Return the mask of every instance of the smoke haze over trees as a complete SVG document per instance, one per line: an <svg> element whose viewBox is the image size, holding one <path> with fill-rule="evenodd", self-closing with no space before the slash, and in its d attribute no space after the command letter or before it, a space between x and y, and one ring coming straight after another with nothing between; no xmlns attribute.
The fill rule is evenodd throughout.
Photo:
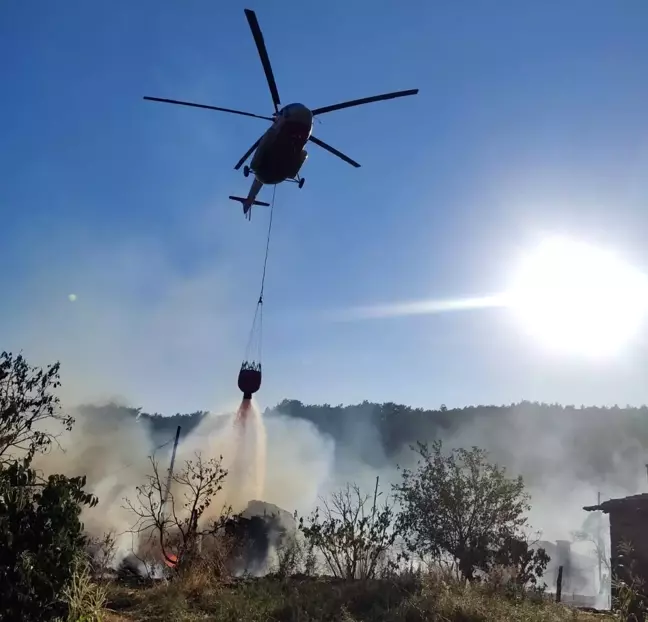
<svg viewBox="0 0 648 622"><path fill-rule="evenodd" d="M503 406L485 405L453 409L442 406L437 410L426 410L393 403L378 404L365 401L357 405L309 405L296 400L285 400L263 413L267 421L280 420L287 431L291 425L311 426L318 439L329 439L331 488L338 487L348 481L356 481L368 488L378 472L386 483L395 481L397 466L412 467L411 444L441 440L449 447L469 447L475 445L487 450L494 460L512 472L521 474L532 497L531 524L550 539L567 537L581 526L584 518L582 507L596 500L598 491L606 498L641 492L647 489L645 465L648 461L648 407L617 407L576 406L525 402ZM131 415L150 428L153 438L162 442L172 436L177 425L181 425L183 436L199 425L207 413L177 414L173 416L147 415L136 409L129 409ZM563 508L559 514L554 511L558 504Z"/></svg>
<svg viewBox="0 0 648 622"><path fill-rule="evenodd" d="M517 468L529 483L541 483L545 478L560 474L577 479L590 485L632 490L645 479L644 457L648 456L648 407L581 407L525 402L504 406L473 406L457 409L422 410L392 403L378 404L367 402L352 406L308 405L296 400L285 400L266 412L267 417L276 412L294 419L301 419L313 423L320 432L330 436L340 448L354 448L360 459L375 467L398 462L413 443L445 439L472 439L496 454L509 468ZM187 434L200 423L206 412L168 416L141 414L140 409L128 409L133 417L139 416L149 424L154 435L167 438L179 424L183 434Z"/></svg>
<svg viewBox="0 0 648 622"><path fill-rule="evenodd" d="M430 443L440 439L447 449L477 446L489 452L491 460L505 467L509 473L521 474L531 498L530 527L541 532L542 540L570 539L573 533L582 529L586 516L581 507L595 503L599 491L603 499L645 491L648 456L648 407L626 408L575 407L525 402L504 406L478 406L456 409L441 407L433 412L392 403L378 404L367 402L351 406L309 405L296 400L285 400L264 413L267 436L267 468L264 501L301 514L311 512L320 496L330 494L352 481L365 490L372 490L377 474L384 488L399 481L398 467L413 468L417 457L410 447L417 442ZM203 411L186 414L146 414L142 408L106 403L68 409L77 421L72 433L64 438L65 453L53 452L38 459L38 466L54 473L86 474L89 490L101 498L104 511L87 515L85 525L97 537L110 527L121 533L130 526L130 517L124 512L122 498L132 496L148 470L147 456L155 451L166 466L177 427L182 426L178 464L199 450L219 453L222 434L229 417Z"/></svg>

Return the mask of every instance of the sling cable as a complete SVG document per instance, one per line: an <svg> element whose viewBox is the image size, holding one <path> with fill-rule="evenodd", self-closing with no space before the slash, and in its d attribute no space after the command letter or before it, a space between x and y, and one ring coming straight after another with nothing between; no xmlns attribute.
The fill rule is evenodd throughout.
<svg viewBox="0 0 648 622"><path fill-rule="evenodd" d="M240 408L246 410L252 397L260 388L262 380L262 343L264 288L271 235L275 200L276 186L274 186L272 200L270 208L270 215L261 283L260 293L256 307L244 360L241 366L238 377L238 386L243 394L243 402Z"/></svg>

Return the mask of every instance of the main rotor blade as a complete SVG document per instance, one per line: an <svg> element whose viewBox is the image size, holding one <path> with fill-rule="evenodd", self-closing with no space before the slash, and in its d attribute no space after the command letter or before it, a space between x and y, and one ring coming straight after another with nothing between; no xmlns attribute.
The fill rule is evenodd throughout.
<svg viewBox="0 0 648 622"><path fill-rule="evenodd" d="M225 112L245 116L257 118L272 121L274 120L270 117L264 116L242 111L231 109L206 105L183 101L169 99L144 96L143 99L145 100L161 102L187 106L212 110Z"/></svg>
<svg viewBox="0 0 648 622"><path fill-rule="evenodd" d="M387 100L406 96L415 95L419 92L419 89L413 89L411 90L395 92L369 97L345 102L337 104L314 109L312 111L313 116L333 111L379 101Z"/></svg>
<svg viewBox="0 0 648 622"><path fill-rule="evenodd" d="M268 55L263 36L254 11L246 8L244 11L251 29L263 67L268 83L276 112L278 112L280 104L280 98Z"/></svg>
<svg viewBox="0 0 648 622"><path fill-rule="evenodd" d="M259 145L263 137L262 135L249 149L245 154L238 162L235 167L235 170L239 170L240 168Z"/></svg>
<svg viewBox="0 0 648 622"><path fill-rule="evenodd" d="M313 136L311 135L309 139L311 141L315 144L321 147L345 161L358 169L361 165L350 158L341 152Z"/></svg>

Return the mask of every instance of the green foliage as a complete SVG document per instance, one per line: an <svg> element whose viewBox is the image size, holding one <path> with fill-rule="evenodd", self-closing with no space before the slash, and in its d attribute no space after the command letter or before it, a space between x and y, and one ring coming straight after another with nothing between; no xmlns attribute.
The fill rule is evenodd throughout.
<svg viewBox="0 0 648 622"><path fill-rule="evenodd" d="M83 477L69 478L63 475L50 475L46 480L30 466L35 453L46 452L57 436L55 428L71 429L74 420L60 412L59 401L53 392L59 385L59 364L42 369L29 366L23 357L3 352L0 356L0 567L1 613L9 620L48 620L66 611L61 598L73 575L75 560L85 543L80 516L82 506L95 506L98 500L84 491L85 481Z"/></svg>
<svg viewBox="0 0 648 622"><path fill-rule="evenodd" d="M505 538L500 547L494 554L492 558L492 564L514 570L511 584L520 589L532 589L538 591L544 591L546 585L538 583L545 571L550 560L549 556L544 548L533 549L527 540L521 537L511 536Z"/></svg>
<svg viewBox="0 0 648 622"><path fill-rule="evenodd" d="M300 519L299 528L310 544L322 554L330 571L337 577L349 579L365 579L375 577L380 563L385 561L399 533L394 528L395 516L392 505L386 502L381 506L377 506L378 491L377 486L370 506L371 496L362 494L356 485L347 484L344 489L332 495L330 501L322 499L322 508L318 507L308 520Z"/></svg>
<svg viewBox="0 0 648 622"><path fill-rule="evenodd" d="M306 557L308 553L308 549L303 541L292 534L291 537L284 537L277 548L276 553L277 558L275 566L272 570L272 574L281 578L286 578L297 574L306 564ZM304 574L310 574L305 571Z"/></svg>
<svg viewBox="0 0 648 622"><path fill-rule="evenodd" d="M70 431L74 422L73 418L60 412L59 398L52 391L60 386L58 362L44 369L29 366L22 355L15 356L3 351L0 355L0 463L6 463L16 458L23 458L29 462L36 452L45 452L57 436L56 432L63 428Z"/></svg>
<svg viewBox="0 0 648 622"><path fill-rule="evenodd" d="M80 517L82 505L95 505L97 500L84 492L85 478L68 478L62 475L51 475L44 484L34 471L23 464L15 463L0 468L0 585L2 589L2 611L10 620L48 620L62 613L61 594L72 578L75 559L85 544Z"/></svg>
<svg viewBox="0 0 648 622"><path fill-rule="evenodd" d="M420 459L416 470L403 469L401 483L393 486L402 509L398 520L410 550L426 554L435 559L443 559L446 555L457 562L459 570L466 579L473 579L476 569L487 570L494 562L496 554L518 535L526 523L525 512L530 509L522 478L508 479L504 469L488 462L486 452L476 447L470 450L455 449L447 456L443 454L441 441L435 441L430 449L427 444L419 443L417 449Z"/></svg>

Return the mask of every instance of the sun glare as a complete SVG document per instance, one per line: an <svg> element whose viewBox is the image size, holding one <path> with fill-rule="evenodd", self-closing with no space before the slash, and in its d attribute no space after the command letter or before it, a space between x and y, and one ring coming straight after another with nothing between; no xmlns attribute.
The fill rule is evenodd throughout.
<svg viewBox="0 0 648 622"><path fill-rule="evenodd" d="M538 340L541 345L552 350L596 357L610 355L620 350L636 336L648 308L648 279L642 273L607 251L564 238L553 238L545 241L533 252L525 257L517 269L507 296L510 306L525 330Z"/></svg>

